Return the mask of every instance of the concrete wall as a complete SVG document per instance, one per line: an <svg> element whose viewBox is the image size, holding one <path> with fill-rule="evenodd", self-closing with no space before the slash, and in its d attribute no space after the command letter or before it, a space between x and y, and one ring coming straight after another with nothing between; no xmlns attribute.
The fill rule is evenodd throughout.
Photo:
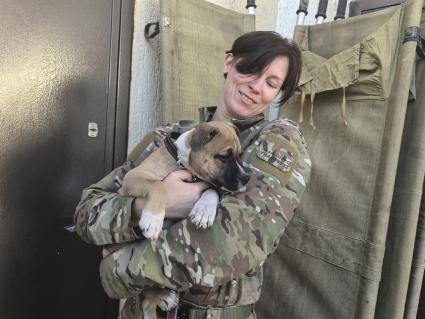
<svg viewBox="0 0 425 319"><path fill-rule="evenodd" d="M159 82L160 76L159 51L159 38L157 37L147 42L144 37L144 28L147 23L152 22L159 21L159 9L158 0L135 0L133 45L132 52L132 68L130 92L129 131L128 149L131 150L137 141L153 128L162 123L162 111Z"/></svg>
<svg viewBox="0 0 425 319"><path fill-rule="evenodd" d="M147 42L143 34L145 25L150 22L159 21L159 0L136 0L134 23L134 32L132 66L132 74L130 98L129 141L129 150L148 132L163 122L160 91L159 48L159 36ZM256 18L256 30L274 30L286 37L291 37L296 21L296 12L300 1L284 0L268 0L266 1L257 1ZM211 2L240 12L245 12L246 0L207 0ZM306 24L314 24L315 17L319 0L310 0L309 13L306 18ZM335 14L338 0L328 0L327 21L332 21ZM269 118L275 118L278 109L272 108L269 114Z"/></svg>

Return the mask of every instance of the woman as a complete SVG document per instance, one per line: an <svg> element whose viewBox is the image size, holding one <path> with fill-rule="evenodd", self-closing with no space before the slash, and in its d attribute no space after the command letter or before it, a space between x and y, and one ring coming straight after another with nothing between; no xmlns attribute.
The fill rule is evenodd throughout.
<svg viewBox="0 0 425 319"><path fill-rule="evenodd" d="M197 318L255 318L253 306L259 298L262 281L262 266L267 257L274 251L283 232L299 203L309 178L311 164L304 141L296 124L288 120L265 121L263 113L280 93L280 105L288 100L296 89L301 69L301 56L298 47L274 32L257 31L245 34L235 40L231 49L226 52L224 63L224 87L216 110L206 114L205 120L229 121L239 127L241 144L244 150L243 161L253 172L245 192L236 194L223 194L217 210L217 215L212 227L207 229L198 229L185 219L193 205L207 186L204 182L188 183L192 176L185 170L171 173L164 181L168 192L166 218L177 220L154 241L143 240L137 225L144 203L144 198L119 197L116 192L125 173L145 159L159 144L170 131L185 131L183 122L160 128L143 139L130 155L127 162L97 183L84 190L82 199L76 210L75 222L78 233L85 241L99 245L130 242L122 248L105 256L101 264L100 270L102 283L108 295L113 298L129 298L124 311L129 318L137 316L139 299L144 289L157 285L175 290L180 292L179 316L185 318L189 313Z"/></svg>

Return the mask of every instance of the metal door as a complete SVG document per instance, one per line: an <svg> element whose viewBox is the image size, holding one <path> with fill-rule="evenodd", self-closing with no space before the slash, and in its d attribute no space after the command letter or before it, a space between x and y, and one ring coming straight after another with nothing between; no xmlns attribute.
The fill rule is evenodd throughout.
<svg viewBox="0 0 425 319"><path fill-rule="evenodd" d="M0 319L23 318L101 318L112 317L107 300L99 281L98 266L100 259L100 249L85 244L74 235L64 231L63 226L71 220L82 189L100 178L125 156L127 106L128 96L130 26L133 1L117 0L22 0L16 1L0 0L0 239Z"/></svg>

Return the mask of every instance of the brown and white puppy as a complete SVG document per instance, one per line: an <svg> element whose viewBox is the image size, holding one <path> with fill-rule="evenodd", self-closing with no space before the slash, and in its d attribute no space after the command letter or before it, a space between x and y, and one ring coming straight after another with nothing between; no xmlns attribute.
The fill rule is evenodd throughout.
<svg viewBox="0 0 425 319"><path fill-rule="evenodd" d="M176 140L176 144L179 162L194 175L216 187L233 192L242 190L248 181L249 177L238 161L241 153L241 148L237 134L232 126L224 122L214 121L199 124L193 129L184 133ZM139 225L145 237L156 240L162 228L165 212L166 189L161 181L171 172L181 168L167 150L164 143L138 166L127 173L124 178L119 194L137 197L146 197L147 200L140 219ZM211 226L215 217L218 200L218 195L214 189L207 189L202 195L189 214L190 219L199 227L205 228Z"/></svg>

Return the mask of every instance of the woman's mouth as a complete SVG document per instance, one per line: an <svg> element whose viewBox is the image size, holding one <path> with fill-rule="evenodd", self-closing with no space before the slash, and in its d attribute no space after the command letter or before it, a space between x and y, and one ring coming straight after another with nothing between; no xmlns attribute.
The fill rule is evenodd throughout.
<svg viewBox="0 0 425 319"><path fill-rule="evenodd" d="M247 95L240 91L239 92L243 102L248 105L252 104L256 104L256 101Z"/></svg>

